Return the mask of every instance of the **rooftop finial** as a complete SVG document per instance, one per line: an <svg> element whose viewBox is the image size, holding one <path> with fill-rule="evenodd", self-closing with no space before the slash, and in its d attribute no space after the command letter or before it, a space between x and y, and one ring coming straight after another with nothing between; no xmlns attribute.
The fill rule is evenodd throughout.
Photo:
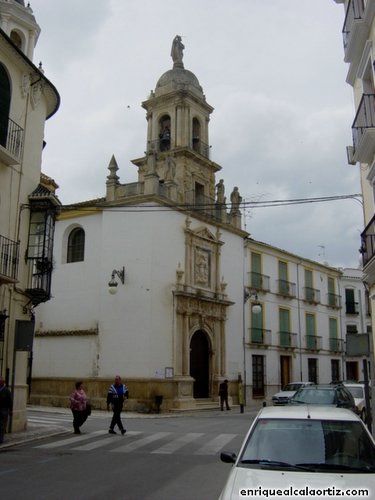
<svg viewBox="0 0 375 500"><path fill-rule="evenodd" d="M182 63L183 55L184 45L183 45L181 36L180 35L176 35L172 42L171 55L174 64L173 68L177 67L184 68L183 61Z"/></svg>

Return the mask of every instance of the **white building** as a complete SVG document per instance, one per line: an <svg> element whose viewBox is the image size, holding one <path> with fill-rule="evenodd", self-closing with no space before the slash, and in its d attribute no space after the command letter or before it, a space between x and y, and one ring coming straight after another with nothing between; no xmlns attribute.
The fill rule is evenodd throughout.
<svg viewBox="0 0 375 500"><path fill-rule="evenodd" d="M34 328L34 307L50 298L50 283L52 268L53 232L56 209L59 203L54 194L56 186L52 180L41 174L41 159L43 147L45 121L57 111L60 99L55 88L44 75L42 70L32 63L33 53L40 31L30 7L26 7L23 0L0 0L0 373L11 387L14 395L14 410L11 425L12 430L24 429L26 425L26 404L28 396L28 384Z"/></svg>
<svg viewBox="0 0 375 500"><path fill-rule="evenodd" d="M363 259L363 280L366 286L371 301L372 323L372 336L375 331L375 310L374 306L375 288L375 216L374 195L375 173L375 101L374 66L375 56L374 52L375 32L375 2L371 0L334 0L339 4L344 4L345 14L342 32L344 49L344 61L348 64L347 83L352 86L355 109L352 126L353 143L347 147L348 163L359 167L363 200L364 230L361 236L361 251ZM374 338L370 344L374 345Z"/></svg>
<svg viewBox="0 0 375 500"><path fill-rule="evenodd" d="M149 98L143 105L147 113L146 155L132 161L138 172L137 182L121 185L115 157L109 163L105 197L63 207L56 226L52 299L37 310L32 393L31 402L64 405L75 379L84 379L94 405L103 407L108 384L118 372L125 378L131 393L129 408L140 409L152 408L157 395L163 395L163 409L197 407L201 402L216 404L219 382L228 377L233 401L238 401L238 376L245 380L247 404L258 406L288 381L308 379L323 382L344 378L344 342L341 325L340 270L296 256L252 239L241 228L241 199L237 188L232 188L228 203L223 182L216 178L221 167L209 159L209 118L213 109L207 102L196 76L184 68L177 36L173 43L173 68L161 76ZM254 313L255 293L261 305L261 313Z"/></svg>

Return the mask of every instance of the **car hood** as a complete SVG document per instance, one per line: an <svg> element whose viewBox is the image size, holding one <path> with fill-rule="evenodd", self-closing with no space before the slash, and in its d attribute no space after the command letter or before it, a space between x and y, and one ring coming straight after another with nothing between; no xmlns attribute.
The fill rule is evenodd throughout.
<svg viewBox="0 0 375 500"><path fill-rule="evenodd" d="M311 492L312 490L334 488L337 490L358 489L365 489L369 490L367 498L371 497L371 491L375 491L375 474L317 473L264 470L251 468L233 467L219 500L237 500L250 497L256 499L270 498L272 496L264 490L274 491L280 489L284 498L312 498L307 489ZM240 495L240 490L253 490L252 494ZM291 488L292 492L288 494L284 491ZM297 495L293 494L293 490L300 490ZM306 492L304 495L302 489Z"/></svg>
<svg viewBox="0 0 375 500"><path fill-rule="evenodd" d="M297 391L282 391L278 393L277 393L272 396L272 400L274 398L280 398L280 397L284 398L288 398L292 397L295 393Z"/></svg>

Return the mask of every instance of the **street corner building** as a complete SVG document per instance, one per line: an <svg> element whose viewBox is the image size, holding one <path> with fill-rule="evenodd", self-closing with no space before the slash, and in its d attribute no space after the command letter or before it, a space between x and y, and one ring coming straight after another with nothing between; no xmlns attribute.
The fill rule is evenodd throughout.
<svg viewBox="0 0 375 500"><path fill-rule="evenodd" d="M13 393L14 409L10 425L12 430L17 431L26 428L26 407L29 391L31 356L34 333L34 312L39 304L49 300L52 270L53 236L56 215L60 202L55 195L56 185L54 181L41 173L42 151L45 144L44 137L45 121L58 111L60 100L58 92L45 75L40 64L37 68L33 62L33 55L40 31L30 6L25 6L24 1L0 0L0 372Z"/></svg>
<svg viewBox="0 0 375 500"><path fill-rule="evenodd" d="M366 292L360 279L361 271L336 269L327 264L313 261L256 240L242 227L243 203L240 186L225 186L219 165L210 158L209 125L213 107L209 105L197 76L184 67L182 38L177 35L172 42L172 67L161 75L147 99L142 103L146 116L144 155L130 161L136 182L121 184L117 160L113 155L103 167L103 197L62 206L56 219L51 299L35 308L34 360L30 402L64 407L75 380L83 380L93 406L104 409L106 394L115 374L121 374L130 390L126 409L147 412L219 407L218 396L220 382L228 378L230 406L245 403L256 408L289 382L300 380L326 383L347 378L361 379L361 358L346 352L346 333L361 332L370 325Z"/></svg>

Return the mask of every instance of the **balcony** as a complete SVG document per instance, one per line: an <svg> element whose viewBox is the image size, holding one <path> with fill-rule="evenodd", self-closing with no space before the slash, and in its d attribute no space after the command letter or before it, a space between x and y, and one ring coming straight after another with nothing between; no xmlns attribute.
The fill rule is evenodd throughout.
<svg viewBox="0 0 375 500"><path fill-rule="evenodd" d="M0 235L0 283L13 282L17 282L18 269L19 259L19 243L11 240Z"/></svg>
<svg viewBox="0 0 375 500"><path fill-rule="evenodd" d="M322 338L321 336L311 335L306 335L306 349L309 350L317 351L321 349L322 345Z"/></svg>
<svg viewBox="0 0 375 500"><path fill-rule="evenodd" d="M351 301L345 303L345 310L346 314L358 315L359 313L359 304L360 303Z"/></svg>
<svg viewBox="0 0 375 500"><path fill-rule="evenodd" d="M341 296L333 293L328 293L327 296L327 306L333 308L337 309L341 308Z"/></svg>
<svg viewBox="0 0 375 500"><path fill-rule="evenodd" d="M270 290L270 277L256 272L250 272L248 273L249 277L249 283L250 281L249 288L250 288L259 292L259 291L266 292Z"/></svg>
<svg viewBox="0 0 375 500"><path fill-rule="evenodd" d="M362 54L365 43L369 36L370 28L374 12L374 2L371 0L349 0L347 7L346 14L342 31L344 49L345 53L344 58L345 62L351 63L355 60L359 60Z"/></svg>
<svg viewBox="0 0 375 500"><path fill-rule="evenodd" d="M276 280L277 286L277 294L287 298L295 298L296 296L296 284L285 280Z"/></svg>
<svg viewBox="0 0 375 500"><path fill-rule="evenodd" d="M310 287L304 287L303 292L304 290L304 300L309 303L312 304L316 304L320 303L320 290L315 289Z"/></svg>
<svg viewBox="0 0 375 500"><path fill-rule="evenodd" d="M360 252L362 255L363 267L365 267L368 262L371 261L375 254L375 215L374 215L364 230L361 235L361 245Z"/></svg>
<svg viewBox="0 0 375 500"><path fill-rule="evenodd" d="M348 161L349 164L355 164L356 162L367 163L371 163L375 152L375 94L364 94L360 102L352 127L353 146L349 146L347 149Z"/></svg>
<svg viewBox="0 0 375 500"><path fill-rule="evenodd" d="M280 331L278 332L279 338L279 344L278 344L280 348L296 348L297 346L297 334L286 331Z"/></svg>
<svg viewBox="0 0 375 500"><path fill-rule="evenodd" d="M10 165L19 164L21 160L23 148L24 138L24 130L12 120L8 118L8 122L4 124L4 125L0 123L0 160L4 162L6 165Z"/></svg>
<svg viewBox="0 0 375 500"><path fill-rule="evenodd" d="M250 328L250 344L253 345L265 346L267 347L272 345L272 334L271 330L267 330L262 328L257 328L254 327Z"/></svg>
<svg viewBox="0 0 375 500"><path fill-rule="evenodd" d="M333 337L329 338L329 350L332 352L342 353L344 349L343 348L343 341L344 340Z"/></svg>
<svg viewBox="0 0 375 500"><path fill-rule="evenodd" d="M166 137L162 136L159 140L149 141L148 144L150 149L160 153L172 151L176 149L184 148L184 147L201 155L208 159L210 155L210 146L202 141L198 138L193 138L191 146L177 146L171 141L170 137Z"/></svg>

